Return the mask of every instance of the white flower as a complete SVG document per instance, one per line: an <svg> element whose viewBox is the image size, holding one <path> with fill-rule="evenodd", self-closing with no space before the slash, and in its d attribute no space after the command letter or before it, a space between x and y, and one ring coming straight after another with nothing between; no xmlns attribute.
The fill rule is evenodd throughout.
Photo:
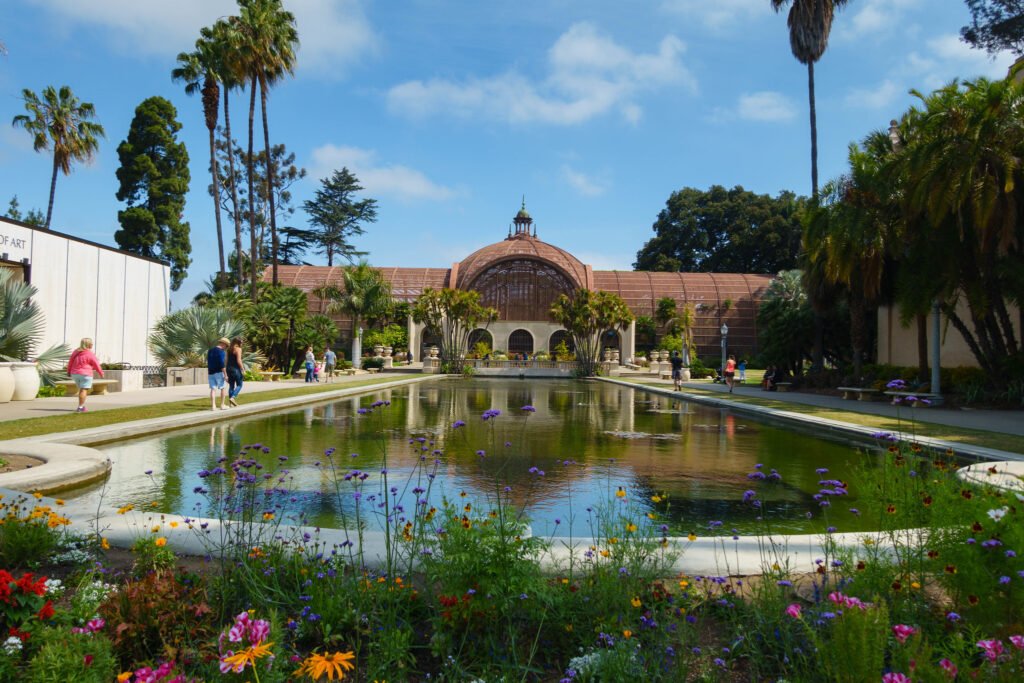
<svg viewBox="0 0 1024 683"><path fill-rule="evenodd" d="M1009 510L1005 505L1004 507L996 509L989 510L987 513L990 518L994 521L999 522L1006 515Z"/></svg>
<svg viewBox="0 0 1024 683"><path fill-rule="evenodd" d="M13 636L11 636L4 641L3 645L3 649L6 654L11 655L18 653L22 650L22 642L20 638Z"/></svg>
<svg viewBox="0 0 1024 683"><path fill-rule="evenodd" d="M1023 495L1019 493L1015 493L1016 496L1019 502L1024 502L1024 495Z"/></svg>
<svg viewBox="0 0 1024 683"><path fill-rule="evenodd" d="M59 595L63 593L64 587L61 580L57 579L49 579L45 581L46 595Z"/></svg>

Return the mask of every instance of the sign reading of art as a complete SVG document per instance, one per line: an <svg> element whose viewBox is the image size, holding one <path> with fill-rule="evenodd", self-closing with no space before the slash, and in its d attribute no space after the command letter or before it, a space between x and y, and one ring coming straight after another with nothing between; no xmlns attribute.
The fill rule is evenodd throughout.
<svg viewBox="0 0 1024 683"><path fill-rule="evenodd" d="M29 259L31 255L30 251L31 243L31 231L27 229L0 221L0 256L5 256L5 260L12 262L20 262L24 259Z"/></svg>

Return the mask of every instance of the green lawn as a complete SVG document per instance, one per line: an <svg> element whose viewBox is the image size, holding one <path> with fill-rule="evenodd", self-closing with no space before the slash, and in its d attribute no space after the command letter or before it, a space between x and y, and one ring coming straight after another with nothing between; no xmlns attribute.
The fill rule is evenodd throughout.
<svg viewBox="0 0 1024 683"><path fill-rule="evenodd" d="M735 403L754 405L864 426L881 431L908 433L912 425L907 418L911 411L906 411L902 424L894 418L802 404L769 398L751 397L687 387L686 392L700 394ZM927 418L927 408L916 411L916 421L913 425L913 431L918 435L947 441L1017 453L1024 453L1024 439L1017 435L963 428L931 423L922 420ZM643 381L622 378L626 381L654 388L665 389L670 387L663 384L656 384ZM751 374L748 369L747 383L751 385Z"/></svg>
<svg viewBox="0 0 1024 683"><path fill-rule="evenodd" d="M13 439L74 430L92 428L125 422L179 415L194 412L210 412L210 401L208 396L184 401L160 403L82 413L71 412L54 416L29 418L0 422L0 430L4 439ZM320 384L268 391L243 395L238 398L239 405L243 406L277 399L328 392L356 387L371 386L406 378L384 375L378 375L373 377L344 383Z"/></svg>

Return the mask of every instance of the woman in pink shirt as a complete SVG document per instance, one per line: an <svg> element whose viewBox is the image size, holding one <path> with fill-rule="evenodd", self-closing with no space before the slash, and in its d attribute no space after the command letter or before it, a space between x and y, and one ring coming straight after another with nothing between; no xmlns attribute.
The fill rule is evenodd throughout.
<svg viewBox="0 0 1024 683"><path fill-rule="evenodd" d="M80 343L80 347L73 352L68 360L67 372L78 387L78 404L77 412L86 412L85 404L86 398L92 386L94 370L102 378L103 372L97 359L92 351L93 341L89 338L83 338Z"/></svg>

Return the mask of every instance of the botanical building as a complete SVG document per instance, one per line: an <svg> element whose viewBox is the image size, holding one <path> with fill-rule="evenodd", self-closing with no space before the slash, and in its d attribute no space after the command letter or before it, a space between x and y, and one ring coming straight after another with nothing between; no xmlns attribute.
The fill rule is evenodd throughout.
<svg viewBox="0 0 1024 683"><path fill-rule="evenodd" d="M756 315L758 306L772 278L768 275L616 271L595 270L566 251L539 239L533 220L524 207L517 213L505 239L486 246L446 268L418 268L384 267L379 269L390 282L395 299L412 303L425 289L458 288L479 291L483 303L499 311L498 321L474 333L471 343L481 339L490 342L492 348L523 354L552 350L567 334L550 316L551 303L561 294L572 295L577 289L605 290L621 295L635 316L654 316L658 300L669 296L676 301L677 309L689 304L695 312L694 339L700 355L716 355L720 349L722 323L728 326L728 346L738 354L755 354L758 345ZM311 312L323 312L325 305L311 291L325 283L341 284L341 267L311 266L279 266L279 282L308 292ZM619 349L622 361L635 357L638 342L635 322L625 331L606 331L604 346ZM422 358L422 349L434 342L421 327L409 320L409 343L417 359ZM342 316L335 317L347 335L350 323Z"/></svg>

